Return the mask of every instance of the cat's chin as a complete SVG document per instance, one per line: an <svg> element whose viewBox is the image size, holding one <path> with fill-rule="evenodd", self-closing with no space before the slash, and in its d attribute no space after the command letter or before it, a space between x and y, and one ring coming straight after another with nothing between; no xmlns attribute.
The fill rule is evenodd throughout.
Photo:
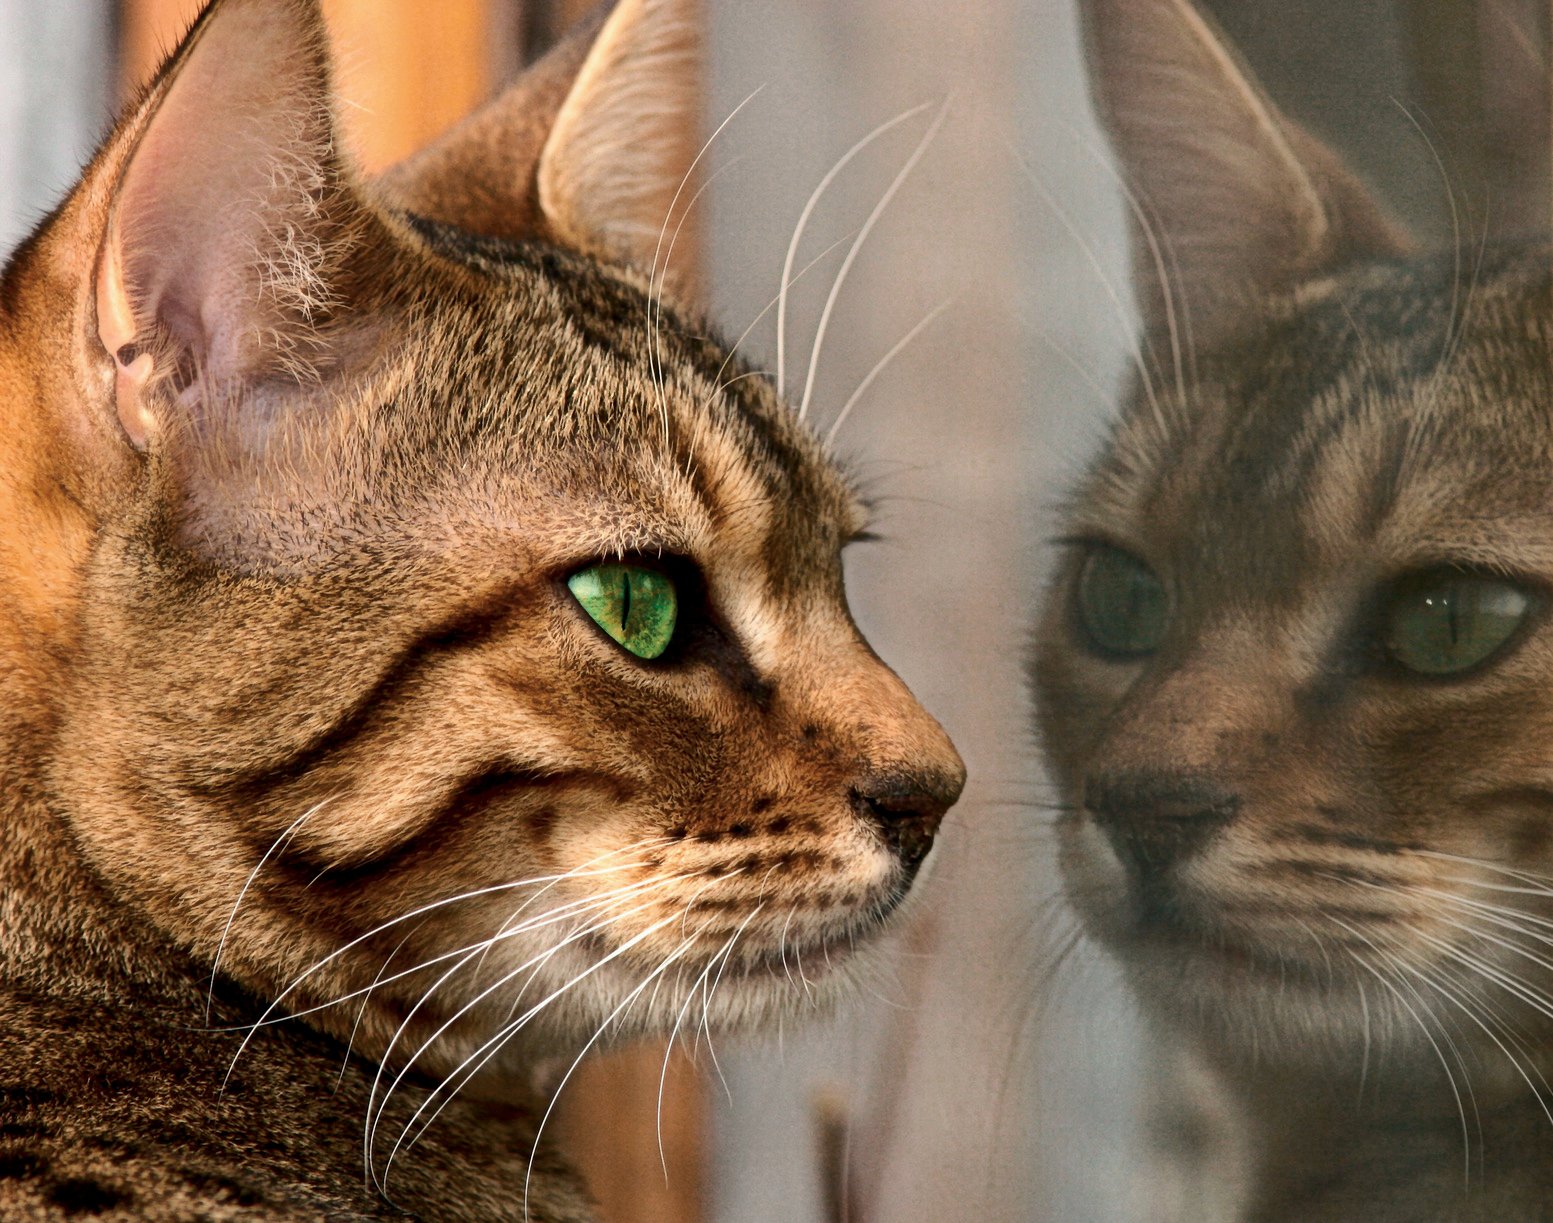
<svg viewBox="0 0 1553 1223"><path fill-rule="evenodd" d="M627 1003L624 1023L615 1022L611 1036L615 1043L687 1035L693 1040L696 1032L731 1035L763 1031L780 1021L817 1019L826 1016L888 971L899 922L891 921L882 927L875 916L806 936L791 936L767 945L749 946L724 959L716 954L686 969L685 975L642 1007ZM647 965L626 965L613 972L606 988L619 1007L651 969Z"/></svg>
<svg viewBox="0 0 1553 1223"><path fill-rule="evenodd" d="M1375 1024L1378 1012L1387 1011L1387 999L1376 999L1356 973L1250 945L1220 931L1138 931L1120 935L1114 928L1098 934L1099 940L1121 965L1128 984L1150 1018L1169 1029L1208 1043L1219 1055L1298 1067L1328 1064L1367 1044L1397 1044L1399 1054L1413 1041L1393 1023Z"/></svg>
<svg viewBox="0 0 1553 1223"><path fill-rule="evenodd" d="M664 972L662 961L611 955L604 948L589 948L557 966L557 978L547 989L560 990L568 979L575 983L564 1003L541 1008L531 1024L490 1061L497 1083L515 1075L522 1080L531 1065L569 1064L586 1054L651 1041L672 1040L689 1049L709 1040L768 1032L779 1022L820 1020L890 975L902 923L897 915L882 924L877 909L866 917L814 931L738 948L730 956L721 954L724 944L709 944L704 953L683 958L683 972ZM435 1073L446 1074L478 1052L489 1035L480 1021L429 1051L425 1065Z"/></svg>

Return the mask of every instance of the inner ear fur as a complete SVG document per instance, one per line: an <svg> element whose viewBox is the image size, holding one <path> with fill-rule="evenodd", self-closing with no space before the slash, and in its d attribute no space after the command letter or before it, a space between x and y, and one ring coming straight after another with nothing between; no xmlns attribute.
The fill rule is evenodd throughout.
<svg viewBox="0 0 1553 1223"><path fill-rule="evenodd" d="M1145 331L1153 342L1182 342L1202 349L1231 339L1259 302L1291 290L1300 282L1364 259L1406 253L1411 243L1335 154L1279 112L1208 18L1185 0L1086 0L1083 10L1094 98L1133 197L1132 242L1135 285Z"/></svg>
<svg viewBox="0 0 1553 1223"><path fill-rule="evenodd" d="M515 239L542 239L651 272L676 231L692 192L682 189L693 162L701 107L701 47L694 0L621 0L583 22L493 102L379 180L386 202L478 234Z"/></svg>
<svg viewBox="0 0 1553 1223"><path fill-rule="evenodd" d="M193 417L237 409L261 383L312 381L328 357L324 334L340 307L345 271L373 221L338 153L326 32L316 0L216 0L203 13L119 138L124 149L104 159L113 176L93 275L96 339L113 365L115 415L129 440L142 449L167 423L172 404Z"/></svg>

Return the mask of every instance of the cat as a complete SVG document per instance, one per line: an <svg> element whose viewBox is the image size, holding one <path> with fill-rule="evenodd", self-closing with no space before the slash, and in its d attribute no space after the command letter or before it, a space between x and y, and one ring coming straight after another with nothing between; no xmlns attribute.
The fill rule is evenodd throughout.
<svg viewBox="0 0 1553 1223"><path fill-rule="evenodd" d="M711 1027L757 1029L839 998L869 966L965 777L952 743L860 636L846 609L840 551L865 531L866 507L775 391L663 292L684 163L676 144L695 119L695 22L671 0L624 0L573 35L488 108L380 180L365 181L338 150L325 31L316 0L214 0L59 208L15 254L0 280L0 720L0 1218L292 1219L587 1220L592 1210L572 1173L539 1139L548 1108L533 1086L540 1062L568 1065L598 1042Z"/></svg>
<svg viewBox="0 0 1553 1223"><path fill-rule="evenodd" d="M1057 846L1065 893L1084 930L1115 957L1165 1051L1206 1068L1229 1104L1229 1131L1175 1135L1243 1164L1201 1172L1237 1180L1235 1217L1264 1221L1553 1219L1553 1094L1544 1078L1553 1063L1553 773L1553 633L1548 620L1553 577L1553 269L1546 247L1501 242L1476 253L1420 251L1332 152L1277 111L1208 20L1183 0L1092 0L1085 9L1095 100L1126 181L1143 346L1119 420L1063 513L1061 555L1039 619L1031 670L1045 755L1058 793Z"/></svg>

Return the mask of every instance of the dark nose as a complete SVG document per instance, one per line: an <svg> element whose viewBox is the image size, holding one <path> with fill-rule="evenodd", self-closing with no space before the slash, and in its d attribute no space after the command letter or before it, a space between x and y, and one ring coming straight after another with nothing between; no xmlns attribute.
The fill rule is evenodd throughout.
<svg viewBox="0 0 1553 1223"><path fill-rule="evenodd" d="M1156 875L1197 853L1236 815L1240 804L1239 797L1208 779L1187 775L1144 772L1094 775L1085 781L1084 804L1126 865L1143 876Z"/></svg>
<svg viewBox="0 0 1553 1223"><path fill-rule="evenodd" d="M959 797L964 785L963 775L925 775L888 773L868 777L853 790L853 802L860 816L874 825L900 860L908 876L914 874L931 848L934 837L945 815Z"/></svg>

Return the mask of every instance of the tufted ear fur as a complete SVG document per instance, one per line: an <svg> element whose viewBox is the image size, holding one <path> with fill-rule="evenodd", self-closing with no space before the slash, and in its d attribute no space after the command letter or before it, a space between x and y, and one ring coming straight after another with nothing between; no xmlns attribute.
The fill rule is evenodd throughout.
<svg viewBox="0 0 1553 1223"><path fill-rule="evenodd" d="M646 270L652 269L666 225L671 236L691 193L679 190L694 158L689 136L697 129L700 111L698 26L688 0L620 0L613 9L583 23L497 99L427 149L386 173L380 183L389 199L410 210L477 233L510 238L541 238Z"/></svg>
<svg viewBox="0 0 1553 1223"><path fill-rule="evenodd" d="M1134 274L1145 329L1152 337L1184 336L1200 348L1232 337L1248 306L1357 259L1403 253L1407 240L1333 153L1279 113L1205 17L1186 0L1087 0L1084 9L1096 106L1137 200L1133 231Z"/></svg>
<svg viewBox="0 0 1553 1223"><path fill-rule="evenodd" d="M275 378L294 384L316 376L322 333L337 308L340 275L370 218L336 152L326 34L315 0L215 0L202 16L121 138L128 152L105 160L98 172L116 174L95 269L96 338L114 363L116 417L131 441L142 449L165 424L164 415L175 402L197 416L215 403L252 399L253 389Z"/></svg>

